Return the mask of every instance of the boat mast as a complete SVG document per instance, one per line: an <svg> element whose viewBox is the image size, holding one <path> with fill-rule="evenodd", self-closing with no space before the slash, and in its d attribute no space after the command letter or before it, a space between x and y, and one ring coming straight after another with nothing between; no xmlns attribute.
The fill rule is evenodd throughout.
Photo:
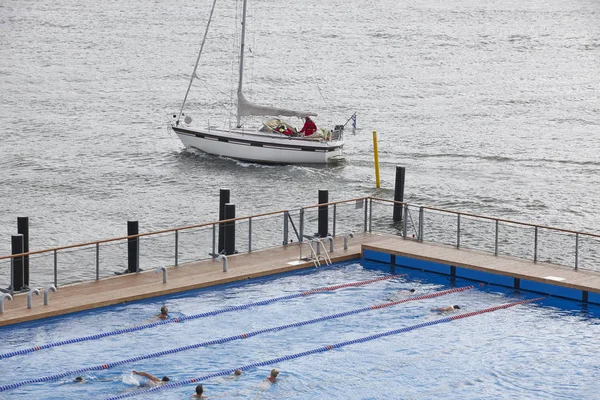
<svg viewBox="0 0 600 400"><path fill-rule="evenodd" d="M239 76L239 79L237 92L238 102L242 94L243 74L244 57L245 41L246 18L247 0L243 0L242 20L241 25L242 23L240 50ZM237 115L237 127L240 128L241 126L241 118L239 114L239 109Z"/></svg>
<svg viewBox="0 0 600 400"><path fill-rule="evenodd" d="M197 77L196 72L203 49L205 43L212 18L217 0L213 0L213 2L211 10L204 35L198 55L196 63L192 74L190 80L181 108L179 114L177 118L176 125L178 126L188 96L192 85L193 79Z"/></svg>

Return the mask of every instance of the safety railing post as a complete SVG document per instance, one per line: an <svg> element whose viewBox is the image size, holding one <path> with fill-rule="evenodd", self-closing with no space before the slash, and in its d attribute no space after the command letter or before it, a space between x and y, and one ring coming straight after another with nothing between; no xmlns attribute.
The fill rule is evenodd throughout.
<svg viewBox="0 0 600 400"><path fill-rule="evenodd" d="M305 241L304 240L304 212L305 214L304 208L301 208L300 210L299 223L300 241L301 242Z"/></svg>
<svg viewBox="0 0 600 400"><path fill-rule="evenodd" d="M534 235L534 263L538 262L537 261L538 245L538 226L535 226Z"/></svg>
<svg viewBox="0 0 600 400"><path fill-rule="evenodd" d="M252 219L250 216L248 220L249 226L248 245L248 252L251 253L252 251Z"/></svg>
<svg viewBox="0 0 600 400"><path fill-rule="evenodd" d="M404 217L402 222L403 226L403 238L406 239L407 237L407 231L408 225L407 220L408 222L409 212L408 205L406 202L403 206L404 212Z"/></svg>
<svg viewBox="0 0 600 400"><path fill-rule="evenodd" d="M495 221L495 246L494 255L497 256L498 256L499 235L499 221L497 218Z"/></svg>
<svg viewBox="0 0 600 400"><path fill-rule="evenodd" d="M575 270L578 270L578 259L579 241L579 233L576 233L575 238Z"/></svg>
<svg viewBox="0 0 600 400"><path fill-rule="evenodd" d="M100 271L100 266L99 247L100 243L96 243L96 280L98 280L100 279L99 274L100 276L99 269ZM57 286L56 283L55 281L55 286Z"/></svg>
<svg viewBox="0 0 600 400"><path fill-rule="evenodd" d="M371 198L369 198L369 232L372 232L372 219L373 221L372 213L372 209L373 199Z"/></svg>
<svg viewBox="0 0 600 400"><path fill-rule="evenodd" d="M283 245L286 246L287 246L289 241L288 236L288 215L289 215L288 211L284 211L283 216Z"/></svg>
<svg viewBox="0 0 600 400"><path fill-rule="evenodd" d="M216 253L216 224L213 223L212 226L212 257L215 258L216 258L217 254Z"/></svg>
<svg viewBox="0 0 600 400"><path fill-rule="evenodd" d="M58 275L57 256L57 250L54 250L54 272L54 283L57 288L58 286L58 282L57 284L58 279Z"/></svg>
<svg viewBox="0 0 600 400"><path fill-rule="evenodd" d="M424 226L423 228L424 222L424 208L421 206L419 209L419 225L418 240L422 242L423 241L424 231Z"/></svg>
<svg viewBox="0 0 600 400"><path fill-rule="evenodd" d="M334 204L333 207L333 228L332 226L333 235L335 238L336 232L336 204Z"/></svg>
<svg viewBox="0 0 600 400"><path fill-rule="evenodd" d="M459 212L457 215L457 238L456 247L457 249L460 248L460 231L461 215Z"/></svg>
<svg viewBox="0 0 600 400"><path fill-rule="evenodd" d="M367 232L368 228L368 208L366 203L368 202L368 198L365 198L364 207L364 232Z"/></svg>
<svg viewBox="0 0 600 400"><path fill-rule="evenodd" d="M11 257L10 264L10 268L11 278L10 283L11 281L10 288L10 294L13 295L14 295L14 284L13 286L14 280L14 257Z"/></svg>
<svg viewBox="0 0 600 400"><path fill-rule="evenodd" d="M178 266L178 230L175 230L175 260L174 265L177 266Z"/></svg>

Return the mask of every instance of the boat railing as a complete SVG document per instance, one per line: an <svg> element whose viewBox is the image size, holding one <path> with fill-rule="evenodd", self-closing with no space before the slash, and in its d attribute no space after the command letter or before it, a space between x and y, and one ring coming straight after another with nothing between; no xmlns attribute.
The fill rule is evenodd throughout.
<svg viewBox="0 0 600 400"><path fill-rule="evenodd" d="M343 125L336 125L332 131L331 136L331 140L334 141L342 140L343 139L344 127Z"/></svg>
<svg viewBox="0 0 600 400"><path fill-rule="evenodd" d="M219 230L227 223L235 226L235 253L241 254L298 242L311 244L308 238L329 236L334 239L349 232L383 233L400 236L407 240L441 243L460 249L472 249L505 256L512 256L533 261L600 271L600 235L596 234L475 214L372 197L362 197L293 209L284 210L144 233L4 256L0 256L0 283L6 282L11 294L16 290L10 286L16 272L22 272L24 262L28 258L30 275L29 287L59 286L82 281L97 280L120 273L128 267L129 243L138 243L139 270L152 269L162 265L176 267L182 264L214 258L221 254ZM319 209L327 209L327 232L319 234ZM344 248L347 248L347 234L344 238ZM322 241L314 251L321 250Z"/></svg>

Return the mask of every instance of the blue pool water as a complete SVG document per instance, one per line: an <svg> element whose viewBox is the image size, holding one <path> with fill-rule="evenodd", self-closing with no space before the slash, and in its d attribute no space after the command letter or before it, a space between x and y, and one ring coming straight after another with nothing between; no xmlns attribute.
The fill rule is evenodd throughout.
<svg viewBox="0 0 600 400"><path fill-rule="evenodd" d="M136 357L146 354L316 318L388 302L398 290L415 288L420 295L471 285L476 288L435 298L415 301L347 316L126 364L108 369L81 373L87 382L82 384L72 383L74 375L47 382L29 384L0 393L0 398L106 398L149 388L139 386L145 380L130 373L133 369L171 378L174 383L213 373L439 319L446 317L429 311L433 307L458 304L465 313L540 296L533 293L517 293L513 290L407 269L364 261L339 264L330 267L233 284L70 315L1 329L1 353L146 323L166 303L172 316L191 315L298 293L311 289L404 273L408 275L374 283L280 301L269 304L95 340L52 348L0 360L0 386ZM476 398L481 399L595 399L600 364L595 357L599 347L595 339L600 332L598 308L560 299L548 299L422 328L295 359L249 369L240 377L218 377L203 382L208 398L249 399L339 398L384 399ZM194 391L194 383L143 394L133 398L175 399L188 398ZM280 382L269 386L264 380L272 367L281 370Z"/></svg>

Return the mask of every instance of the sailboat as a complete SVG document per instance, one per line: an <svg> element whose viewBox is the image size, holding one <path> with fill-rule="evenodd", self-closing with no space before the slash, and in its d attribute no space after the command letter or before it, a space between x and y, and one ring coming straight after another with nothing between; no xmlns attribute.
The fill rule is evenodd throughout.
<svg viewBox="0 0 600 400"><path fill-rule="evenodd" d="M197 77L196 73L215 8L216 0L214 0L198 56L180 112L173 115L170 125L186 148L199 150L206 153L246 161L273 164L326 164L342 158L344 125L337 125L330 129L312 129L305 132L298 132L294 127L279 117L288 117L309 118L317 114L310 112L293 110L254 104L247 100L243 92L247 0L243 0L239 61L239 76L237 90L237 113L235 125L231 124L229 128L222 128L209 125L203 128L195 127L190 115L183 112L193 81ZM265 119L255 127L248 127L241 121L244 116L261 117Z"/></svg>

